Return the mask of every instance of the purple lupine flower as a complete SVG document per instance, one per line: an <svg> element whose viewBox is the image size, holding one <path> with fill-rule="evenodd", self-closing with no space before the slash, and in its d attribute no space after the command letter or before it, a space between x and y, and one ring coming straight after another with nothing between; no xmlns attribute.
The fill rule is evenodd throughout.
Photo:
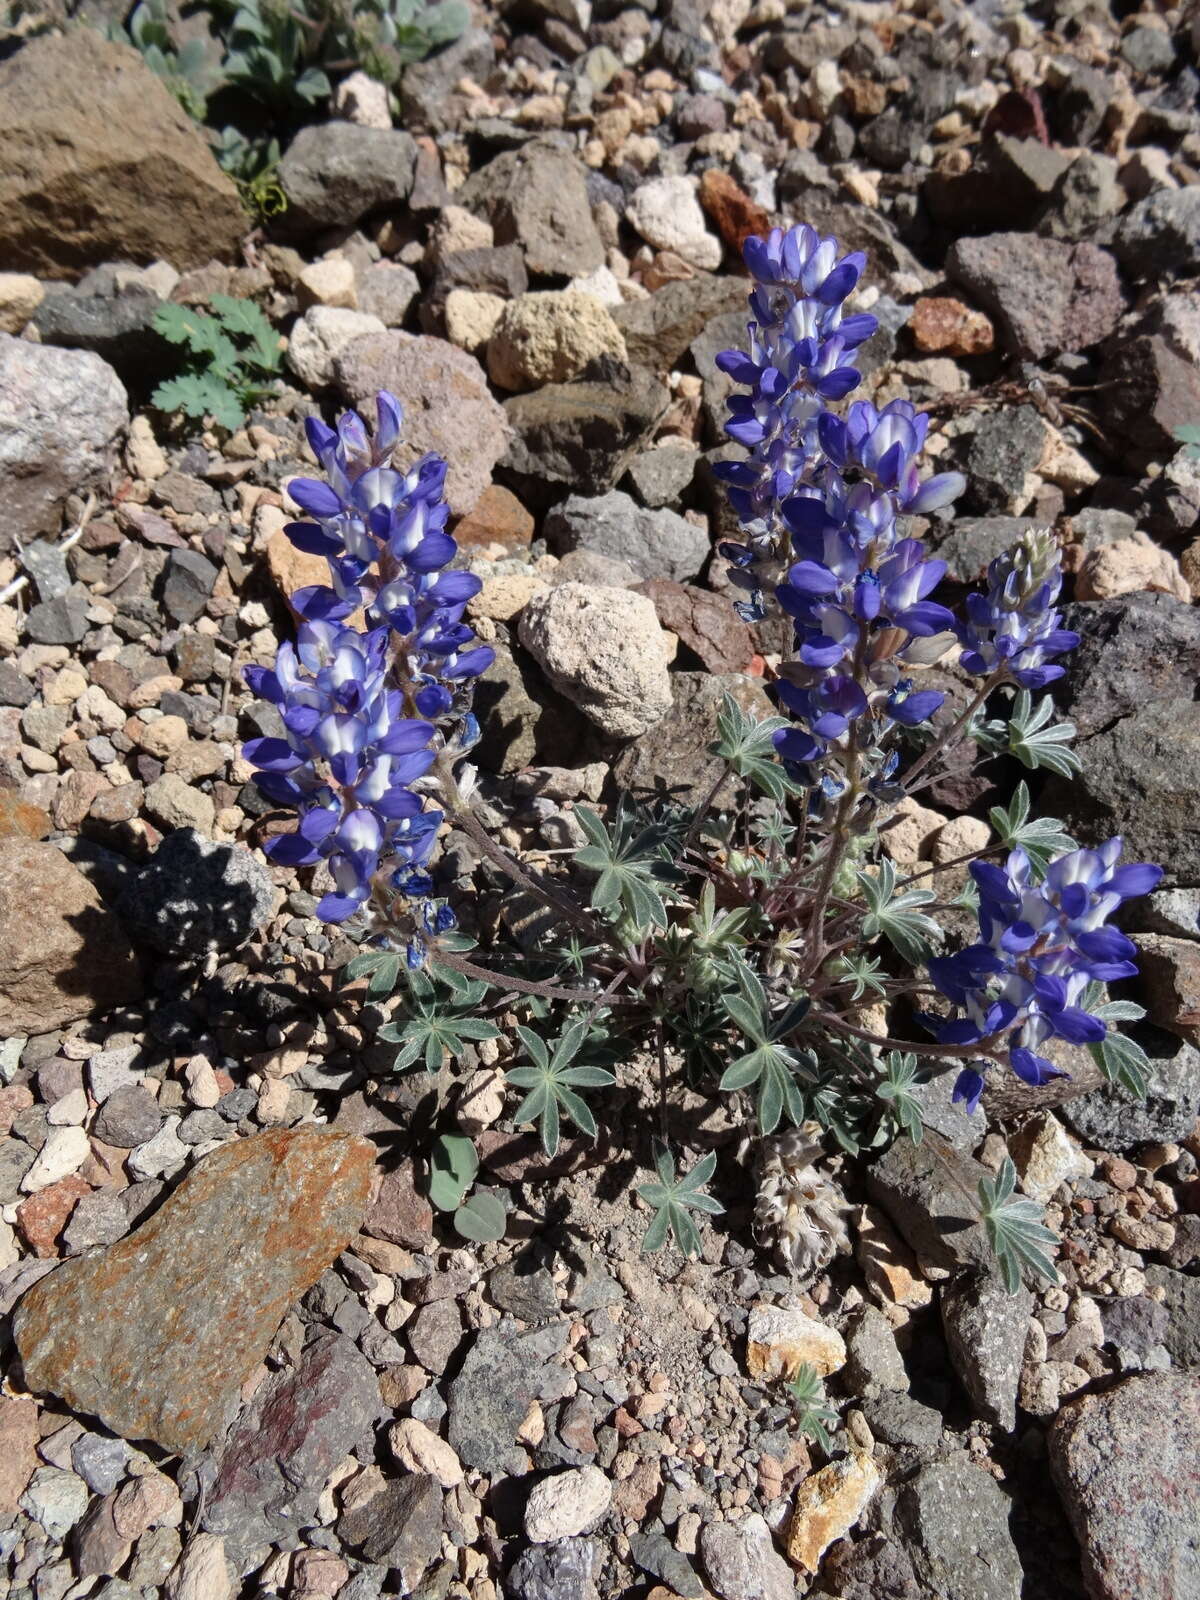
<svg viewBox="0 0 1200 1600"><path fill-rule="evenodd" d="M914 727L934 714L944 698L933 691L915 692L902 672L911 640L950 630L955 619L929 597L945 572L945 563L930 560L922 544L898 533L898 516L931 511L949 503L965 484L956 472L921 481L916 462L926 440L929 419L902 400L878 409L868 402L853 403L843 419L828 409L860 382L851 355L876 329L876 319L867 313L846 314L845 300L857 285L866 262L859 252L839 258L837 243L802 225L746 242L743 255L756 283L750 295L749 351L723 351L716 362L748 392L730 397L727 433L751 452L749 460L717 465L747 542L722 546L734 585L749 596L737 608L750 621L764 616L763 591L769 587L795 624L796 657L781 668L778 698L801 726L778 733L776 748L805 784L836 794L843 785L829 763L850 744L874 751L868 782L888 787L897 763L881 742L895 725Z"/></svg>
<svg viewBox="0 0 1200 1600"><path fill-rule="evenodd" d="M378 891L406 898L408 960L419 964L429 940L453 925L453 913L433 900L433 884L426 869L443 817L414 787L433 765L441 748L467 749L479 732L469 709L469 685L494 659L462 619L467 604L482 585L472 574L447 569L458 548L446 530L445 461L429 453L404 472L389 465L401 433L402 411L394 396L379 394L374 437L354 411L342 415L335 429L310 418L307 437L327 479L295 478L288 491L311 520L289 524L285 530L296 547L327 559L331 583L303 588L290 598L302 619L296 644L281 645L273 668L249 667L245 675L253 691L279 708L285 735L251 740L244 748L262 792L299 813L298 829L267 844L271 859L297 867L325 862L334 884L316 908L323 921L340 922L374 901ZM368 623L361 632L346 620L361 607Z"/></svg>
<svg viewBox="0 0 1200 1600"><path fill-rule="evenodd" d="M286 735L249 740L243 753L257 769L257 786L273 801L296 808L301 818L296 833L273 838L265 848L272 859L297 867L327 861L337 887L320 901L317 914L325 921L340 922L364 904L380 871L402 874L428 857L442 814L428 811L408 787L434 763L434 725L423 718L405 716L403 692L389 686L388 629L378 628L364 634L337 622L302 622L296 646L281 645L274 669L247 667L245 676L254 692L279 707Z"/></svg>
<svg viewBox="0 0 1200 1600"><path fill-rule="evenodd" d="M461 621L467 602L478 593L482 582L471 573L445 570L458 552L456 543L444 529L450 512L443 493L447 468L444 459L429 452L404 473L388 465L402 430L402 409L394 397L382 391L377 398L378 422L373 440L356 412L344 413L334 430L313 417L305 423L309 441L329 480L292 479L287 492L314 521L286 524L285 531L297 548L326 557L332 582L303 588L292 597L293 608L308 620L343 620L362 605L371 624L386 624L397 637L393 644L398 669L423 716L440 717L455 705L459 687L485 671L495 657L492 648L475 644L473 631Z"/></svg>
<svg viewBox="0 0 1200 1600"><path fill-rule="evenodd" d="M1107 1025L1078 1004L1091 981L1105 983L1137 974L1134 943L1107 922L1123 901L1151 892L1163 875L1159 866L1137 863L1118 866L1123 841L1117 837L1096 849L1079 849L1054 859L1041 883L1035 882L1025 850L1013 850L1003 866L977 861L969 868L979 891L978 918L981 940L951 956L929 961L931 981L963 1013L945 1022L926 1019L942 1043L995 1045L1002 1038L1012 1070L1026 1082L1037 1086L1062 1073L1038 1049L1052 1036L1083 1045L1104 1039ZM961 1071L953 1094L973 1112L985 1084L977 1066Z"/></svg>
<svg viewBox="0 0 1200 1600"><path fill-rule="evenodd" d="M1064 667L1047 662L1079 645L1079 634L1060 628L1061 615L1054 607L1062 586L1060 551L1049 529L1033 529L1023 534L1013 547L994 559L989 566L987 594L973 593L966 598L967 620L958 630L964 647L960 663L969 672L988 675L1003 666L1022 689L1037 690L1064 675Z"/></svg>

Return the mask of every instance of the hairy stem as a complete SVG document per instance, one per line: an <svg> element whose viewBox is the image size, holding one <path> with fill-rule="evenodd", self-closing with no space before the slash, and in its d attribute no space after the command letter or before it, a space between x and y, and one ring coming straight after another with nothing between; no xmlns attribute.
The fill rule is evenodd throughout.
<svg viewBox="0 0 1200 1600"><path fill-rule="evenodd" d="M940 755L957 743L963 731L994 689L1004 682L1008 675L1007 665L1002 665L986 678L962 713L926 749L906 772L902 781L906 791L911 793L910 786L913 780Z"/></svg>
<svg viewBox="0 0 1200 1600"><path fill-rule="evenodd" d="M440 781L440 797L452 819L478 846L482 852L512 880L594 938L606 943L610 941L608 931L583 907L539 875L533 874L492 837L479 821L459 789L447 752L443 750L438 755L434 769Z"/></svg>
<svg viewBox="0 0 1200 1600"><path fill-rule="evenodd" d="M836 1014L812 1011L806 1021L828 1027L832 1031L852 1036L882 1049L892 1049L924 1056L940 1056L953 1059L976 1058L990 1055L994 1041L985 1038L973 1044L953 1045L902 1040L875 1034L854 1025Z"/></svg>
<svg viewBox="0 0 1200 1600"><path fill-rule="evenodd" d="M575 990L560 986L552 980L537 980L521 978L476 964L460 954L439 948L436 953L436 960L469 977L484 981L500 989L582 1004L592 1004L598 999L594 990ZM606 1003L634 1003L632 999L617 1000L609 993Z"/></svg>

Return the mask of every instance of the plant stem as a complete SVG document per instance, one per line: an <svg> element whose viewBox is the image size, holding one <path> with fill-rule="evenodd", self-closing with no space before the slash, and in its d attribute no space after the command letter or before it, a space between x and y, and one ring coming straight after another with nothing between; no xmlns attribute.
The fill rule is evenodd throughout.
<svg viewBox="0 0 1200 1600"><path fill-rule="evenodd" d="M903 776L903 785L908 793L910 783L939 755L956 743L962 732L993 690L1008 677L1008 667L1004 664L987 677L962 713L925 750Z"/></svg>
<svg viewBox="0 0 1200 1600"><path fill-rule="evenodd" d="M724 768L712 784L700 803L687 833L684 838L681 850L681 856L689 850L698 835L719 792L734 770L731 762L727 762Z"/></svg>
<svg viewBox="0 0 1200 1600"><path fill-rule="evenodd" d="M462 795L444 750L438 754L434 769L440 780L441 799L451 817L491 860L514 882L560 913L576 926L586 930L593 939L609 942L608 931L581 906L538 875L532 874L495 840L481 824Z"/></svg>
<svg viewBox="0 0 1200 1600"><path fill-rule="evenodd" d="M902 1040L875 1034L857 1027L832 1013L810 1012L808 1021L819 1024L835 1032L847 1034L883 1049L892 1049L927 1056L943 1056L949 1058L976 1058L990 1055L990 1040L981 1040L974 1044L952 1045Z"/></svg>
<svg viewBox="0 0 1200 1600"><path fill-rule="evenodd" d="M656 1023L656 1048L658 1068L658 1106L660 1139L664 1146L669 1143L668 1102L668 1076L665 1045L665 1033L663 1021L660 1016Z"/></svg>
<svg viewBox="0 0 1200 1600"><path fill-rule="evenodd" d="M595 991L570 989L558 986L553 980L537 980L521 978L481 966L457 953L438 949L435 956L438 961L469 977L484 981L500 989L582 1004L593 1004L597 998ZM615 1002L610 995L607 1003L633 1003L632 999Z"/></svg>
<svg viewBox="0 0 1200 1600"><path fill-rule="evenodd" d="M849 830L848 825L858 798L858 776L859 752L853 750L848 761L847 788L839 804L833 832L829 837L827 854L814 898L808 926L809 958L806 976L809 976L819 968L824 958L824 920L835 876L844 852Z"/></svg>

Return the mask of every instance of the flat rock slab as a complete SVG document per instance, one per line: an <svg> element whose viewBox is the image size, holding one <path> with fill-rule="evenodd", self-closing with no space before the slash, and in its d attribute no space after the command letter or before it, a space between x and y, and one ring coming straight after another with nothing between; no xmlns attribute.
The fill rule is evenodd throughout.
<svg viewBox="0 0 1200 1600"><path fill-rule="evenodd" d="M104 1252L67 1263L30 1289L18 1307L14 1327L29 1389L56 1394L77 1412L93 1415L127 1439L151 1439L165 1449L181 1453L204 1446L222 1427L290 1306L312 1285L358 1230L367 1203L372 1171L372 1146L358 1137L304 1126L267 1132L229 1144L204 1158L144 1226Z"/></svg>
<svg viewBox="0 0 1200 1600"><path fill-rule="evenodd" d="M1195 1445L1200 1428L1200 1376L1165 1371L1135 1375L1102 1394L1087 1394L1065 1406L1056 1418L1048 1438L1051 1471L1080 1544L1087 1592L1096 1600L1196 1600L1200 1595L1200 1466Z"/></svg>

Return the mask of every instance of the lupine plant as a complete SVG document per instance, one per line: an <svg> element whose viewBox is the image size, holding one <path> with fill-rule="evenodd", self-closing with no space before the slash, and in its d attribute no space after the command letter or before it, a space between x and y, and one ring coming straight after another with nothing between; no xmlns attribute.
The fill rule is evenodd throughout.
<svg viewBox="0 0 1200 1600"><path fill-rule="evenodd" d="M960 616L934 598L947 570L919 538L916 521L943 514L965 485L958 473L920 476L928 419L903 400L836 409L860 382L853 355L877 326L869 312L847 310L866 261L802 225L745 244L752 286L747 347L717 358L736 385L725 430L742 455L719 466L742 536L722 547L744 619L757 622L778 606L792 622L794 646L769 683L779 714L755 721L729 697L718 719L712 782L697 805L642 805L620 794L606 812L574 807L584 840L570 875L546 877L508 853L473 811L471 685L492 661L462 618L480 580L454 567L441 459L428 455L404 472L389 465L403 425L397 402L381 394L373 440L356 414L308 430L325 478L294 481L290 493L308 517L286 529L298 548L327 558L331 582L292 597L303 623L272 669L250 669L251 686L280 709L285 733L246 746L266 795L299 813L299 827L268 846L275 861L326 871L318 915L353 930L363 946L346 971L378 997L401 991L385 1036L401 1044L397 1069L469 1061L473 1040L507 1053L515 1121L537 1125L546 1151L597 1128L583 1091L606 1088L638 1051L658 1064L654 1180L637 1190L654 1214L645 1244L700 1248L693 1213L722 1210L707 1192L716 1154L700 1154L670 1102L675 1083L734 1099L759 1141L760 1219L791 1269L810 1272L846 1243L840 1201L814 1166L825 1138L853 1157L923 1133L921 1086L936 1073L954 1071L953 1097L973 1112L997 1069L1038 1087L1065 1070L1055 1042L1088 1048L1107 1079L1138 1093L1142 1051L1112 1026L1143 1014L1104 986L1135 974L1133 944L1109 922L1124 901L1155 887L1158 867L1120 863L1121 840L1080 849L1054 818L1033 818L1027 784L989 814L995 842L961 861L905 873L888 856L888 825L898 805L936 783L952 754L961 772L1002 759L1069 775L1071 730L1046 695L1078 637L1060 625L1060 553L1049 531L1030 531L996 561ZM550 906L564 937L532 953L475 949L437 883L437 841L457 825L514 886ZM1010 1284L1025 1270L1052 1274L1043 1228L1006 1169L979 1189L980 1214ZM946 899L947 872L966 866L966 886ZM521 1017L499 1040L493 1015Z"/></svg>

